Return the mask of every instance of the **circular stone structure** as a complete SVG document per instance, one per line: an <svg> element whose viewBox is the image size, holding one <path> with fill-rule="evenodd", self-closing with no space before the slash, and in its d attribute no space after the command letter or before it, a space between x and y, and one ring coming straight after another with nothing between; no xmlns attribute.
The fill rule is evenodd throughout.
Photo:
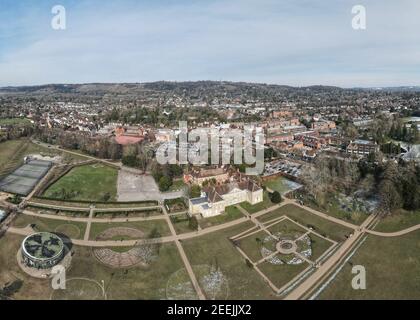
<svg viewBox="0 0 420 320"><path fill-rule="evenodd" d="M297 248L297 246L295 242L291 240L282 240L277 243L276 248L279 253L288 255L289 254L296 252Z"/></svg>
<svg viewBox="0 0 420 320"><path fill-rule="evenodd" d="M60 263L64 257L65 251L65 247L62 239L53 233L45 232L36 233L29 236L24 239L21 246L21 254L23 262L27 267L38 269L49 269Z"/></svg>

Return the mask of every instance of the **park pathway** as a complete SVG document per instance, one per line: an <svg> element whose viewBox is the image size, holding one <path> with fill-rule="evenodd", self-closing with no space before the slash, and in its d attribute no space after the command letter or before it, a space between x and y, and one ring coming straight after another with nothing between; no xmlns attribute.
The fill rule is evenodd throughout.
<svg viewBox="0 0 420 320"><path fill-rule="evenodd" d="M182 260L189 275L190 279L199 299L202 300L206 300L206 298L202 290L194 273L191 265L179 239L177 239L177 236L176 231L166 210L165 206L162 206L162 207L165 217L170 229L172 235L175 239L175 243L180 254Z"/></svg>
<svg viewBox="0 0 420 320"><path fill-rule="evenodd" d="M89 217L87 223L85 232L84 237L84 241L88 241L89 239L90 232L92 221L94 214L94 207L92 206L91 205Z"/></svg>

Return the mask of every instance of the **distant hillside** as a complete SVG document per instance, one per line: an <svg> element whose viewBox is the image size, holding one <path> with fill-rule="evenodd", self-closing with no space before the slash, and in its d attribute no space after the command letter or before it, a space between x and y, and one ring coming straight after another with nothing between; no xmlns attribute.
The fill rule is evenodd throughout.
<svg viewBox="0 0 420 320"><path fill-rule="evenodd" d="M317 92L344 90L338 87L324 86L296 87L278 85L274 85L254 83L232 82L201 81L191 82L173 82L159 81L161 82L143 83L131 83L109 84L96 83L86 84L54 84L35 86L7 87L0 88L0 93L5 94L30 94L34 95L57 94L88 94L92 95L115 94L119 94L126 95L143 93L149 91L174 93L178 94L186 91L199 93L205 91L209 93L214 92L220 92L241 93L249 91L277 93L296 91L306 92L308 91Z"/></svg>

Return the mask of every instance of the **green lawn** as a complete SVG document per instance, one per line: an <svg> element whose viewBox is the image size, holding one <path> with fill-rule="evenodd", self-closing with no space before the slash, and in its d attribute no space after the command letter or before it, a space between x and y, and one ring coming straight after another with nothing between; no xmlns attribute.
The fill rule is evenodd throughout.
<svg viewBox="0 0 420 320"><path fill-rule="evenodd" d="M19 165L23 163L24 151L26 147L27 141L23 139L18 140L11 140L0 143L0 176L5 175L16 169Z"/></svg>
<svg viewBox="0 0 420 320"><path fill-rule="evenodd" d="M78 200L83 201L108 201L115 201L117 193L117 183L118 171L111 167L96 163L96 164L82 166L76 167L46 190L43 196L49 198ZM65 193L65 197L63 197L63 193Z"/></svg>
<svg viewBox="0 0 420 320"><path fill-rule="evenodd" d="M250 222L246 222L237 226L182 242L185 251L192 265L217 265L228 281L229 287L229 294L227 299L276 299L272 291L255 270L247 266L244 259L228 238L246 230L254 225Z"/></svg>
<svg viewBox="0 0 420 320"><path fill-rule="evenodd" d="M121 300L125 299L132 300L159 300L167 298L166 293L167 283L173 274L184 267L176 247L173 243L162 245L159 251L159 255L148 267L132 267L128 269L112 269L100 263L92 254L91 248L85 247L75 247L75 256L73 257L71 269L68 271L67 278L76 278L80 277L92 279L100 282L104 279L107 298L113 300Z"/></svg>
<svg viewBox="0 0 420 320"><path fill-rule="evenodd" d="M105 230L117 227L121 227L137 229L144 232L144 238L147 238L154 229L155 229L160 233L162 237L171 235L169 227L166 221L162 219L163 220L155 220L134 222L114 223L92 223L91 226L89 238L92 240L94 240Z"/></svg>
<svg viewBox="0 0 420 320"><path fill-rule="evenodd" d="M252 262L257 262L263 258L262 253L261 255L262 241L264 239L270 237L267 232L263 231L259 231L259 232L253 234L247 237L243 238L238 241L238 244L241 249L249 258ZM275 242L274 238L271 239L273 239L273 243Z"/></svg>
<svg viewBox="0 0 420 320"><path fill-rule="evenodd" d="M279 289L290 281L309 266L308 263L304 262L298 265L293 265L283 264L279 265L273 264L267 261L264 262L257 266L274 284Z"/></svg>
<svg viewBox="0 0 420 320"><path fill-rule="evenodd" d="M187 233L197 231L192 229L191 229L189 225L189 218L187 214L179 214L177 215L172 215L171 218L172 225L173 225L177 234Z"/></svg>
<svg viewBox="0 0 420 320"><path fill-rule="evenodd" d="M382 218L378 224L375 229L376 231L385 232L394 232L402 230L411 227L415 225L420 224L420 210L414 212L410 211L403 210L401 209L389 216Z"/></svg>
<svg viewBox="0 0 420 320"><path fill-rule="evenodd" d="M309 260L315 261L321 257L333 244L330 242L312 233L309 236L311 240L312 254L312 255Z"/></svg>
<svg viewBox="0 0 420 320"><path fill-rule="evenodd" d="M132 300L159 300L167 298L166 291L168 282L172 275L184 267L174 244L162 244L159 251L159 255L147 266L138 266L127 269L112 269L102 264L93 256L92 248L86 247L73 246L74 254L72 258L71 266L66 275L67 280L77 278L93 280L99 283L104 281L107 298L111 300L127 299ZM22 281L22 286L11 297L15 299L30 300L49 300L54 292L51 287L51 280L36 279L29 276L20 269L17 263L16 254L24 237L11 234L7 234L0 239L0 286L1 290L6 284ZM70 297L85 298L90 298L92 290L88 290L89 281L78 280L75 287L74 283L69 283L68 288L73 291ZM65 290L59 296L66 298ZM191 287L191 283L186 283ZM94 284L93 289L97 289Z"/></svg>
<svg viewBox="0 0 420 320"><path fill-rule="evenodd" d="M30 120L29 120L25 118L1 118L0 121L0 126L4 125L5 126L12 125L29 124L31 123Z"/></svg>
<svg viewBox="0 0 420 320"><path fill-rule="evenodd" d="M307 232L307 230L301 227L295 223L289 220L286 220L279 222L269 227L268 229L272 234L279 233L283 234L284 235L293 235L297 237L301 236Z"/></svg>
<svg viewBox="0 0 420 320"><path fill-rule="evenodd" d="M208 218L203 218L199 220L199 224L202 228L206 228L221 224L235 220L241 218L245 217L244 216L240 210L235 206L228 206L230 207L226 207L225 213L223 213L217 216Z"/></svg>
<svg viewBox="0 0 420 320"><path fill-rule="evenodd" d="M13 226L19 228L24 228L30 225L34 224L35 226L34 230L40 232L55 232L64 234L70 238L79 239L83 239L86 228L86 224L82 222L71 222L59 220L44 218L40 218L21 214L13 221Z"/></svg>
<svg viewBox="0 0 420 320"><path fill-rule="evenodd" d="M264 186L265 186L274 191L277 191L281 194L287 193L293 189L290 185L295 183L283 177L279 177L275 179L271 179L264 182ZM298 185L297 183L296 186Z"/></svg>
<svg viewBox="0 0 420 320"><path fill-rule="evenodd" d="M322 235L327 237L336 241L344 241L349 234L353 231L350 229L345 227L329 221L315 215L297 206L290 204L288 204L276 210L266 214L258 218L261 222L265 222L281 216L286 215L293 220L298 222L303 225L307 227L313 227L315 231Z"/></svg>
<svg viewBox="0 0 420 320"><path fill-rule="evenodd" d="M186 185L182 179L180 180L174 180L172 185L169 189L168 191L170 192L173 191L178 191L182 189L182 188L186 186Z"/></svg>
<svg viewBox="0 0 420 320"><path fill-rule="evenodd" d="M419 274L420 266L420 232L416 231L401 237L392 238L378 237L369 235L366 240L329 286L323 292L319 297L321 299L388 299L392 300L405 299L418 299L420 294L420 278ZM354 290L351 285L351 281L355 275L351 273L352 265L361 265L365 267L366 271L366 290Z"/></svg>
<svg viewBox="0 0 420 320"><path fill-rule="evenodd" d="M251 203L245 202L241 203L240 206L245 209L248 213L253 214L268 208L274 205L269 198L268 193L266 192L264 192L263 199L263 201L254 205L249 204Z"/></svg>
<svg viewBox="0 0 420 320"><path fill-rule="evenodd" d="M52 291L50 280L44 280L31 277L22 271L18 265L17 260L17 253L24 238L23 236L16 235L8 233L1 238L0 239L0 290L4 288L7 285L21 283L21 287L13 294L12 293L11 298L19 300L48 300Z"/></svg>

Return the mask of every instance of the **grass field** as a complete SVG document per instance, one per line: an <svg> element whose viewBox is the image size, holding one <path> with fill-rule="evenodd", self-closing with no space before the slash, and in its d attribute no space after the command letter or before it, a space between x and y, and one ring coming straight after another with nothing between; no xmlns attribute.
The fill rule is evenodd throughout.
<svg viewBox="0 0 420 320"><path fill-rule="evenodd" d="M134 222L116 223L92 223L91 226L89 238L92 240L94 240L104 231L112 228L121 227L137 229L144 232L144 238L147 238L151 232L155 229L159 232L162 237L171 235L169 227L166 221L162 219L163 220L155 220Z"/></svg>
<svg viewBox="0 0 420 320"><path fill-rule="evenodd" d="M285 220L280 222L279 222L269 227L268 229L272 234L279 233L283 234L300 236L306 233L308 231L295 223L289 220Z"/></svg>
<svg viewBox="0 0 420 320"><path fill-rule="evenodd" d="M249 204L251 203L245 202L241 203L240 206L245 209L248 213L253 214L273 206L273 204L269 198L268 193L266 192L264 192L263 197L263 201L260 203L253 205Z"/></svg>
<svg viewBox="0 0 420 320"><path fill-rule="evenodd" d="M391 215L381 219L379 223L374 230L384 232L394 232L402 230L411 227L415 225L420 224L420 210L414 212L412 211L407 211L402 209L397 211Z"/></svg>
<svg viewBox="0 0 420 320"><path fill-rule="evenodd" d="M254 225L248 221L237 226L182 242L185 251L192 265L201 265L205 264L212 265L216 264L227 279L229 286L229 292L228 299L274 299L275 297L272 291L255 270L247 266L244 259L228 238L250 228Z"/></svg>
<svg viewBox="0 0 420 320"><path fill-rule="evenodd" d="M280 216L285 215L294 220L307 227L312 227L316 232L333 240L338 241L344 241L349 234L352 233L352 230L332 222L328 221L309 212L297 206L290 204L288 204L276 210L266 214L258 218L259 221L264 222L268 221Z"/></svg>
<svg viewBox="0 0 420 320"><path fill-rule="evenodd" d="M61 233L66 235L70 238L79 239L83 239L86 227L86 224L82 222L71 222L51 219L45 218L40 218L21 214L14 220L13 225L14 227L23 228L27 227L29 225L36 224L34 230L40 232L44 232L44 231Z"/></svg>
<svg viewBox="0 0 420 320"><path fill-rule="evenodd" d="M420 278L419 274L420 266L420 257L419 253L420 245L420 232L417 231L404 236L393 238L378 237L369 235L367 239L330 285L323 292L318 298L322 299L418 299L420 294ZM354 290L351 285L352 278L356 275L351 273L352 265L361 265L365 267L366 271L366 290Z"/></svg>
<svg viewBox="0 0 420 320"><path fill-rule="evenodd" d="M290 265L286 264L276 265L266 261L257 266L274 284L279 289L285 285L289 282L300 273L306 269L309 265L305 262L298 265Z"/></svg>
<svg viewBox="0 0 420 320"><path fill-rule="evenodd" d="M180 190L186 186L186 185L182 179L180 180L174 180L172 185L169 189L168 192L176 191Z"/></svg>
<svg viewBox="0 0 420 320"><path fill-rule="evenodd" d="M189 225L189 218L187 214L180 214L176 215L172 215L171 218L172 225L173 225L177 234L187 233L192 232L197 230L195 230L191 229Z"/></svg>
<svg viewBox="0 0 420 320"><path fill-rule="evenodd" d="M98 201L115 201L117 192L117 180L118 172L116 169L100 164L93 164L73 168L70 172L63 177L47 189L43 195L44 197L60 199L66 199L63 196L63 190L72 200L91 201L93 202Z"/></svg>
<svg viewBox="0 0 420 320"><path fill-rule="evenodd" d="M24 124L29 124L31 123L30 120L29 120L25 118L4 118L0 119L0 126L4 125L5 126L12 125L10 126Z"/></svg>
<svg viewBox="0 0 420 320"><path fill-rule="evenodd" d="M238 244L241 249L249 258L252 262L257 262L263 258L262 253L261 255L262 241L263 239L269 237L269 235L264 231L260 231L256 233L244 238L239 240Z"/></svg>
<svg viewBox="0 0 420 320"><path fill-rule="evenodd" d="M199 220L199 224L201 228L206 228L225 223L241 218L245 217L244 216L240 210L235 206L230 206L225 208L225 213L222 214L214 217L207 218L203 218Z"/></svg>
<svg viewBox="0 0 420 320"><path fill-rule="evenodd" d="M286 193L296 188L300 187L300 185L294 182L283 177L279 177L275 179L271 179L264 182L264 186L265 186L274 191L278 191L281 195L282 194Z"/></svg>
<svg viewBox="0 0 420 320"><path fill-rule="evenodd" d="M7 234L0 239L0 288L3 288L8 285L21 283L21 287L10 297L14 299L33 300L41 300L48 299L52 292L50 280L41 280L30 277L19 268L17 261L17 253L24 237L11 234Z"/></svg>
<svg viewBox="0 0 420 320"><path fill-rule="evenodd" d="M183 268L183 265L176 248L174 244L163 244L159 251L159 255L148 267L133 267L129 269L112 269L103 265L93 255L91 248L74 246L71 266L66 275L68 280L77 278L80 280L70 280L67 291L60 292L59 296L52 290L50 280L43 280L32 278L21 271L17 263L16 254L24 237L8 234L0 240L0 288L17 281L22 281L22 286L11 297L15 299L32 300L42 299L47 301L51 296L63 299L102 299L102 290L98 291L95 283L101 284L103 279L108 299L126 299L135 300L166 299L166 289L168 281L175 272Z"/></svg>
<svg viewBox="0 0 420 320"><path fill-rule="evenodd" d="M44 156L51 156L62 155L62 152L52 149L46 148L42 146L35 144L30 141L26 139L20 139L18 140L11 140L0 143L0 176L6 175L21 165L25 156L33 154L40 154ZM65 155L69 161L74 161L81 159L76 156L71 156Z"/></svg>
<svg viewBox="0 0 420 320"><path fill-rule="evenodd" d="M313 261L315 261L321 257L333 244L330 242L312 233L309 236L311 240L312 251L312 255L310 259Z"/></svg>
<svg viewBox="0 0 420 320"><path fill-rule="evenodd" d="M0 143L0 177L9 173L19 166L23 161L24 154L27 142L27 141L22 139L20 140L11 140Z"/></svg>
<svg viewBox="0 0 420 320"><path fill-rule="evenodd" d="M163 244L159 251L159 256L147 267L136 267L128 269L112 269L103 265L93 257L91 249L86 247L75 247L75 256L73 257L72 266L67 275L68 278L79 277L88 278L100 282L104 279L106 292L108 299L113 299L117 300L124 299L137 300L162 299L166 299L166 291L167 283L171 275L183 267L182 261L174 244Z"/></svg>

